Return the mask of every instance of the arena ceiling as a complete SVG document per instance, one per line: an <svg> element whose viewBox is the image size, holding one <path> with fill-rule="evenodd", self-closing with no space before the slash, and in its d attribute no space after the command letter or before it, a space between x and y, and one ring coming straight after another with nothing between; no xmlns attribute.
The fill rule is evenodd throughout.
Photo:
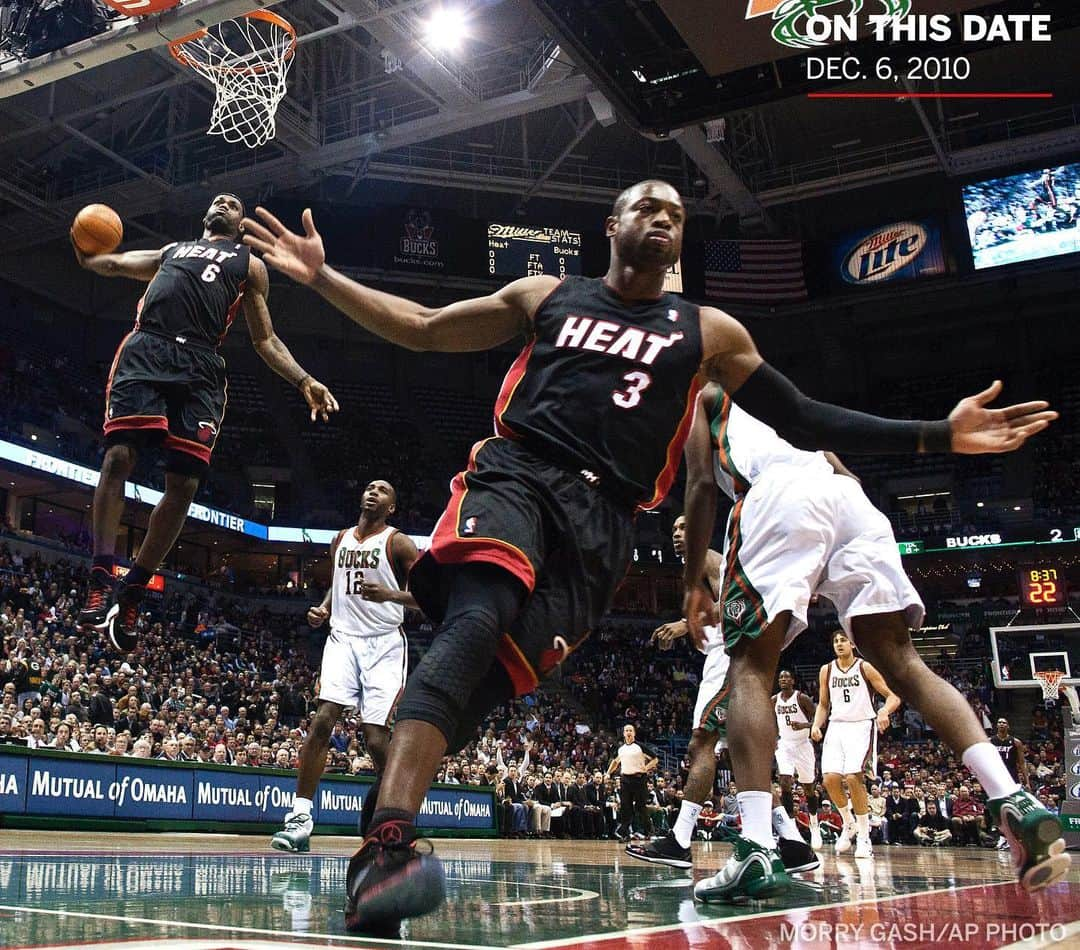
<svg viewBox="0 0 1080 950"><path fill-rule="evenodd" d="M290 0L273 8L297 24L301 37L274 141L254 152L205 135L213 90L171 60L163 44L192 25L234 16L253 0L189 0L149 25L122 20L111 32L30 64L0 61L0 262L65 235L75 210L94 200L122 208L131 239L163 240L174 217L203 209L208 190L242 187L264 201L275 195L358 204L401 201L453 202L479 216L528 212L528 202L545 199L606 204L625 184L654 175L676 182L699 212L738 216L745 233L766 232L776 220L771 210L813 197L902 177L945 172L953 177L1080 150L1080 82L1076 74L1080 12L1066 0L1034 0L1055 17L1052 47L999 46L976 53L978 73L987 85L1049 89L1054 102L937 103L926 107L902 96L887 102L808 102L796 77L802 58L788 54L767 60L750 44L723 70L723 52L733 47L724 27L741 25L742 0L476 0L469 4L469 37L458 54L432 52L418 39L433 2L422 0ZM1031 10L1030 0L980 7ZM734 10L726 23L715 23L719 6Z"/></svg>

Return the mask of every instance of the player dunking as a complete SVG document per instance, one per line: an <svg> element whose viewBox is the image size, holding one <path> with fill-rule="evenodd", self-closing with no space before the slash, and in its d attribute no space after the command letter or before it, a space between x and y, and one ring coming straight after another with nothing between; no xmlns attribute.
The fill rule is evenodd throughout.
<svg viewBox="0 0 1080 950"><path fill-rule="evenodd" d="M218 351L239 309L243 310L256 352L271 369L300 389L314 420L337 410L337 402L327 388L305 372L273 330L266 300L269 282L266 267L240 241L244 209L239 197L225 193L216 195L205 215L203 237L153 250L86 256L74 248L79 265L101 276L121 276L150 282L138 306L134 329L121 341L108 376L104 427L106 450L93 503L93 562L88 595L77 620L82 627L105 628L114 648L126 653L136 646L135 628L146 584L178 537L194 495L207 472L226 408L226 365ZM162 445L166 452L165 493L152 512L134 564L113 596L116 541L125 503L124 484L134 468L139 450L152 445Z"/></svg>
<svg viewBox="0 0 1080 950"><path fill-rule="evenodd" d="M795 819L793 783L796 778L801 785L806 798L811 832L811 848L821 850L822 842L817 814L819 803L815 782L816 770L816 758L810 735L815 706L810 698L795 688L795 677L790 670L782 670L778 676L779 691L772 699L777 724L778 740L775 755L783 806L788 815Z"/></svg>
<svg viewBox="0 0 1080 950"><path fill-rule="evenodd" d="M666 183L647 180L622 192L605 224L612 256L605 279L537 277L518 279L490 296L431 309L353 282L329 267L309 210L302 215L304 235L292 234L273 214L258 208L261 224L245 218L246 242L264 254L266 262L312 288L362 327L412 350L471 351L487 349L523 335L528 341L509 372L494 411L497 435L474 446L467 469L454 479L448 507L435 528L431 549L417 561L409 586L427 616L442 623L432 646L410 678L398 712L378 804L368 836L346 871L346 925L350 930L380 928L438 907L446 892L441 861L416 849L415 817L445 752L462 747L488 710L515 694L526 693L573 651L608 608L632 555L635 511L656 507L670 490L693 414L700 373L725 385L749 410L794 436L869 452L1002 451L1016 447L1055 418L1041 402L992 412L978 401L949 422L888 421L811 400L762 360L745 328L721 310L693 305L663 291L664 276L680 254L686 212L678 193ZM703 572L704 546L691 574L695 587Z"/></svg>
<svg viewBox="0 0 1080 950"><path fill-rule="evenodd" d="M819 697L811 732L812 741L821 741L825 720L830 720L822 752L821 767L825 789L844 821L844 827L835 845L836 854L850 850L852 838L856 840L854 858L872 858L866 776L876 772L876 735L889 729L890 717L900 706L900 699L891 691L879 672L863 659L855 657L853 644L841 629L831 637L836 660L822 666L819 673ZM875 711L871 688L886 700L881 709Z"/></svg>
<svg viewBox="0 0 1080 950"><path fill-rule="evenodd" d="M417 606L404 584L419 554L412 540L386 523L396 509L396 491L388 481L374 480L365 487L358 525L340 531L331 546L331 582L323 602L308 611L308 624L316 629L330 618L331 632L324 648L317 709L301 752L296 795L291 811L284 817L284 827L274 835L270 844L279 851L308 851L313 824L312 813L313 800L325 763L334 726L346 708L357 708L366 745L378 776L383 773L390 736L389 721L405 684L408 654L403 626L404 608ZM365 812L373 811L379 780L365 797Z"/></svg>
<svg viewBox="0 0 1080 950"><path fill-rule="evenodd" d="M771 848L771 763L760 751L776 743L775 719L766 712L780 651L806 627L810 597L818 592L834 603L847 639L853 638L898 693L919 710L935 730L978 777L1009 834L1021 883L1031 891L1047 886L1069 870L1057 819L1011 780L963 697L923 663L910 642L909 628L922 623L923 605L903 570L891 527L835 456L797 448L773 428L736 405L719 385L706 385L687 446L685 610L695 642L702 642L704 619L713 606L689 580L700 575L715 518L717 485L735 500L728 522L721 617L731 662L732 693L728 719L729 750L738 787L743 836L733 857L718 874L695 885L695 895L703 900L728 900L782 891L787 881L779 855ZM978 415L1001 388L997 382L989 390L960 402L951 415L953 450L962 449L956 426L973 411ZM1005 416L1042 415L1041 402L1003 411ZM1001 448L1013 449L1041 427L1021 425L1019 441ZM799 442L811 449L816 441L801 436Z"/></svg>

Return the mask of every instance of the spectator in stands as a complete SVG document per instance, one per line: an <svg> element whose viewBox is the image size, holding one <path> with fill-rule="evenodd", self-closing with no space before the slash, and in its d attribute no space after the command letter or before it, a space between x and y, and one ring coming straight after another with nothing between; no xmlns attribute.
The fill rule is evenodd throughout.
<svg viewBox="0 0 1080 950"><path fill-rule="evenodd" d="M884 844L888 842L888 824L887 812L888 802L882 791L880 784L876 783L872 787L868 803L869 807L869 821L871 840L875 843Z"/></svg>
<svg viewBox="0 0 1080 950"><path fill-rule="evenodd" d="M950 827L954 843L961 845L985 845L985 821L984 817L985 805L973 797L969 786L963 784L952 804Z"/></svg>
<svg viewBox="0 0 1080 950"><path fill-rule="evenodd" d="M913 831L914 838L921 846L940 846L950 843L952 836L948 820L939 813L936 801L932 799L927 802L925 813L918 818Z"/></svg>

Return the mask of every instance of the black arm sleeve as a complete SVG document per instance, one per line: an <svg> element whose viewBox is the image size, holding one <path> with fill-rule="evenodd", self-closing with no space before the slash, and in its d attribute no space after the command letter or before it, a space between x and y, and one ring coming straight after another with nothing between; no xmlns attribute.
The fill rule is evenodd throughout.
<svg viewBox="0 0 1080 950"><path fill-rule="evenodd" d="M887 419L813 400L802 393L790 380L767 363L763 363L731 397L742 409L773 428L796 447L808 450L829 450L854 454L913 454L919 452L948 452L952 443L948 419L934 422Z"/></svg>

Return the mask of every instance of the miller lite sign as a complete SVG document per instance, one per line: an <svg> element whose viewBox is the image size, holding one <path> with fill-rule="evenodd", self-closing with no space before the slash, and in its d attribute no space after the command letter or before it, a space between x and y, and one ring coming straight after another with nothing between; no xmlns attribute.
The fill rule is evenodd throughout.
<svg viewBox="0 0 1080 950"><path fill-rule="evenodd" d="M946 269L940 229L932 222L920 221L904 221L890 224L849 236L838 243L833 255L838 275L845 284L863 286L943 274Z"/></svg>

